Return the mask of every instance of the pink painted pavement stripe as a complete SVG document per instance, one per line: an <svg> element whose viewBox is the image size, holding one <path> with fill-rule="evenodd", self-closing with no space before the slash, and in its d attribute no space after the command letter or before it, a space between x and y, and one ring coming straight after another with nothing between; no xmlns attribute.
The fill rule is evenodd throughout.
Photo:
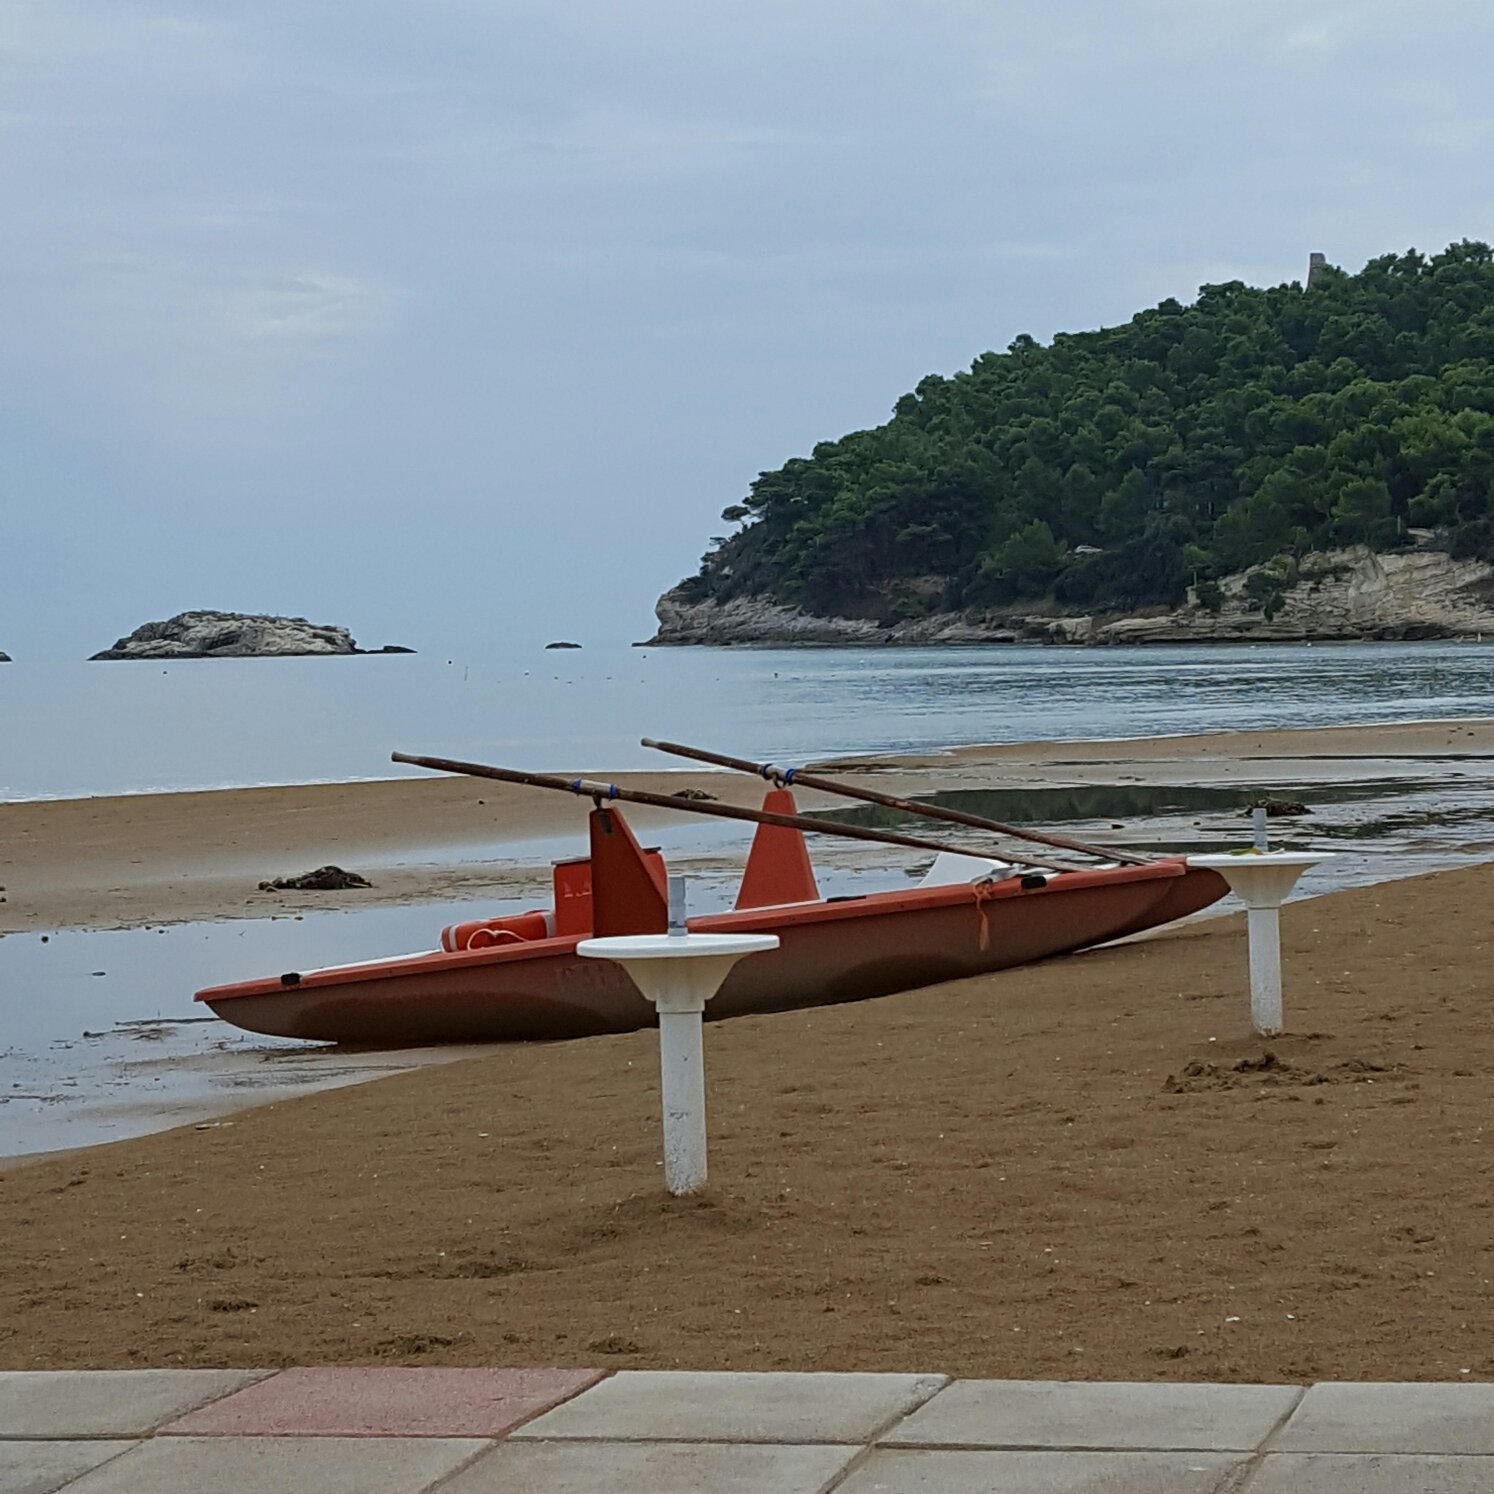
<svg viewBox="0 0 1494 1494"><path fill-rule="evenodd" d="M160 1428L156 1435L291 1436L498 1438L596 1384L607 1372L583 1369L343 1368L290 1368Z"/></svg>

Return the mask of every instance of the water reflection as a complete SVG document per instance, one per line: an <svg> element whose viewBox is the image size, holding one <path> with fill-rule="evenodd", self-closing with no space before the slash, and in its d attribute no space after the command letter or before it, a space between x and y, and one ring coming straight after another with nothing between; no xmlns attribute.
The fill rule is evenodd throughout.
<svg viewBox="0 0 1494 1494"><path fill-rule="evenodd" d="M1386 796L1427 793L1438 786L1426 781L1398 779L1357 783L1313 784L1309 787L1242 785L1207 786L1118 784L1000 789L947 790L918 796L916 802L928 803L1005 823L1043 825L1082 821L1113 821L1173 812L1245 812L1249 806L1269 800L1291 800L1319 804L1366 801ZM850 808L811 812L812 816L844 823L902 830L927 822L904 811L866 804Z"/></svg>

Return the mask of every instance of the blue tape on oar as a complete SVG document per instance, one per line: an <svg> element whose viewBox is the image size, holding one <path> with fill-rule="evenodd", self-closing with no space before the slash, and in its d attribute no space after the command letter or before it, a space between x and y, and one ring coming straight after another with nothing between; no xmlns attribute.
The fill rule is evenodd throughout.
<svg viewBox="0 0 1494 1494"><path fill-rule="evenodd" d="M570 781L568 786L572 792L581 795L589 795L595 798L617 799L621 792L615 784L602 784L589 781L583 778L578 778Z"/></svg>

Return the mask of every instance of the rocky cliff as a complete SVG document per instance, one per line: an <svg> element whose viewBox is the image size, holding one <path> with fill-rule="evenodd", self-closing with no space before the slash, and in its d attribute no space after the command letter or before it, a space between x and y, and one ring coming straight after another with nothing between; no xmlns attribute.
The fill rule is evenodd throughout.
<svg viewBox="0 0 1494 1494"><path fill-rule="evenodd" d="M1137 616L939 613L895 623L812 616L760 596L722 602L690 602L682 587L666 593L657 603L658 630L651 645L935 644L1032 642L1086 644L1393 639L1494 635L1494 565L1426 550L1382 555L1357 547L1305 556L1290 573L1259 566L1222 580L1207 607L1193 590L1182 607Z"/></svg>
<svg viewBox="0 0 1494 1494"><path fill-rule="evenodd" d="M347 628L311 624L305 619L206 611L185 612L168 620L146 623L107 649L90 656L95 660L152 660L193 658L331 655L414 652L395 645L376 650L359 649Z"/></svg>
<svg viewBox="0 0 1494 1494"><path fill-rule="evenodd" d="M1457 560L1435 550L1380 554L1359 547L1304 556L1297 577L1283 588L1269 618L1251 595L1251 577L1272 572L1267 565L1223 579L1217 612L1202 607L1193 591L1185 605L1169 615L1108 620L1096 628L1096 642L1277 641L1322 641L1367 639L1426 639L1484 635L1494 640L1494 566L1480 560Z"/></svg>

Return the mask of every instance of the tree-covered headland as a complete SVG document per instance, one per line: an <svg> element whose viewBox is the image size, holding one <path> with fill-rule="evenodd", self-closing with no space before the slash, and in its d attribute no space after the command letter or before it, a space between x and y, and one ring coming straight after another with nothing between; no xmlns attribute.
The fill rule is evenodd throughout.
<svg viewBox="0 0 1494 1494"><path fill-rule="evenodd" d="M900 618L953 609L996 610L1020 603L1114 612L1180 602L1191 584L1205 607L1218 595L1216 578L1270 561L1258 584L1265 611L1305 553L1358 543L1383 551L1418 543L1494 561L1494 250L1465 240L1430 258L1414 252L1374 259L1355 275L1328 268L1305 290L1295 283L1262 290L1237 282L1205 286L1191 306L1170 299L1115 328L1056 336L1047 347L1023 334L1003 354L984 352L965 373L924 378L882 426L848 434L761 476L722 517L743 527L715 543L683 591L689 601L761 595L824 615Z"/></svg>

